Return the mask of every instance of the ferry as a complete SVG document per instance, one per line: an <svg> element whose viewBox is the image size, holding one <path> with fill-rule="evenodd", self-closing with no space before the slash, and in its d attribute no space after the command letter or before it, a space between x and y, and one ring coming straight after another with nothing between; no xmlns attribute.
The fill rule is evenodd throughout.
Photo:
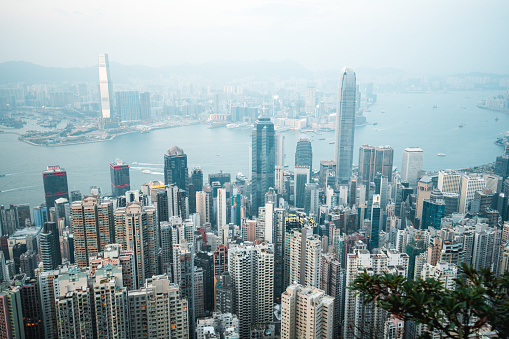
<svg viewBox="0 0 509 339"><path fill-rule="evenodd" d="M438 153L437 156L444 157L447 155L443 153Z"/></svg>

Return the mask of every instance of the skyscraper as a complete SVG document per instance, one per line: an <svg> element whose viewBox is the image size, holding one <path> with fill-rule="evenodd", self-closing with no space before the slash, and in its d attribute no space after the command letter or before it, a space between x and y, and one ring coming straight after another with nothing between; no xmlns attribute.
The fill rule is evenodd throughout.
<svg viewBox="0 0 509 339"><path fill-rule="evenodd" d="M71 225L74 236L75 244L75 255L76 261L79 267L84 267L88 266L89 258L92 254L96 254L104 250L104 246L114 242L113 205L112 201L101 201L98 196L87 196L81 201L73 202L70 207L71 213Z"/></svg>
<svg viewBox="0 0 509 339"><path fill-rule="evenodd" d="M359 177L363 184L368 184L374 181L375 176L379 173L383 176L387 178L390 183L392 180L393 156L393 149L389 146L374 147L370 145L364 145L359 148Z"/></svg>
<svg viewBox="0 0 509 339"><path fill-rule="evenodd" d="M144 92L140 94L140 98L141 114L141 120L143 121L147 121L151 119L151 112L150 93L148 92Z"/></svg>
<svg viewBox="0 0 509 339"><path fill-rule="evenodd" d="M188 300L188 317L190 333L190 337L194 339L195 323L195 297L194 290L195 292L194 281L194 252L192 244L185 241L180 244L173 244L173 271L174 283L179 286L180 296Z"/></svg>
<svg viewBox="0 0 509 339"><path fill-rule="evenodd" d="M274 249L273 244L263 243L255 246L243 244L231 249L228 255L228 269L231 276L233 288L233 304L234 312L239 316L239 333L242 338L249 337L251 324L272 322L274 267Z"/></svg>
<svg viewBox="0 0 509 339"><path fill-rule="evenodd" d="M401 179L402 182L408 182L412 188L417 185L419 171L423 170L424 151L420 148L412 147L410 148L406 148L403 152L402 158Z"/></svg>
<svg viewBox="0 0 509 339"><path fill-rule="evenodd" d="M122 160L118 160L110 164L110 173L112 189L112 194L115 196L119 196L123 195L130 190L130 184L129 165L122 162Z"/></svg>
<svg viewBox="0 0 509 339"><path fill-rule="evenodd" d="M252 153L251 157L252 171L252 213L257 215L259 207L264 205L264 196L268 189L275 186L275 173L276 151L274 126L269 117L259 117L255 124L252 134Z"/></svg>
<svg viewBox="0 0 509 339"><path fill-rule="evenodd" d="M115 240L122 245L122 249L134 252L136 267L136 282L134 285L138 287L142 286L146 279L155 275L157 271L156 252L157 227L156 212L155 208L151 206L143 206L138 202L132 202L127 205L127 207L118 209L114 212Z"/></svg>
<svg viewBox="0 0 509 339"><path fill-rule="evenodd" d="M43 228L43 229L39 236L39 240L42 259L43 265L43 271L47 271L54 270L58 268L58 266L62 264L62 260L60 248L59 235L57 224L53 222L45 222Z"/></svg>
<svg viewBox="0 0 509 339"><path fill-rule="evenodd" d="M276 147L275 175L275 188L279 194L283 194L284 192L284 148L285 136L278 134L275 136L276 140L276 144L275 149Z"/></svg>
<svg viewBox="0 0 509 339"><path fill-rule="evenodd" d="M326 339L333 338L333 317L334 311L333 309L335 301L333 297L326 295L324 291L317 288L309 287L304 287L298 284L291 284L282 295L281 314L281 339L304 338L322 338Z"/></svg>
<svg viewBox="0 0 509 339"><path fill-rule="evenodd" d="M166 153L164 157L164 171L165 185L176 184L178 188L182 189L187 191L188 177L187 156L182 149L177 146L172 146Z"/></svg>
<svg viewBox="0 0 509 339"><path fill-rule="evenodd" d="M43 179L45 194L46 206L48 209L54 206L55 200L62 198L69 200L68 188L67 177L66 171L58 166L48 166L47 170L43 171Z"/></svg>
<svg viewBox="0 0 509 339"><path fill-rule="evenodd" d="M121 92L116 92L116 104L118 116L120 117L120 121L141 121L141 112L140 99L139 92L135 91L123 91Z"/></svg>
<svg viewBox="0 0 509 339"><path fill-rule="evenodd" d="M229 236L227 228L228 226L226 218L227 217L226 194L226 189L220 188L217 192L217 219L218 243L222 244L226 244ZM224 232L226 227L226 233Z"/></svg>
<svg viewBox="0 0 509 339"><path fill-rule="evenodd" d="M306 137L301 137L298 141L296 146L295 159L295 166L308 166L310 178L312 173L312 147L311 140Z"/></svg>
<svg viewBox="0 0 509 339"><path fill-rule="evenodd" d="M113 89L109 69L109 62L107 54L99 54L98 60L99 68L99 79L101 102L101 110L103 119L109 119L114 116L113 101Z"/></svg>
<svg viewBox="0 0 509 339"><path fill-rule="evenodd" d="M146 281L145 286L135 291L130 291L128 297L129 313L129 324L130 338L171 338L186 339L190 338L188 330L188 301L181 297L178 285L170 283L167 276L160 275L152 277Z"/></svg>
<svg viewBox="0 0 509 339"><path fill-rule="evenodd" d="M341 86L339 90L338 99L335 128L336 132L335 145L336 177L338 185L345 185L349 183L352 172L354 139L356 102L356 75L352 68L346 67L342 69Z"/></svg>

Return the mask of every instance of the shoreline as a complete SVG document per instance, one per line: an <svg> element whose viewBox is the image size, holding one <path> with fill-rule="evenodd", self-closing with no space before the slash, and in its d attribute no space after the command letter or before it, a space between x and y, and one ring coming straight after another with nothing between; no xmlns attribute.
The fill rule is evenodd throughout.
<svg viewBox="0 0 509 339"><path fill-rule="evenodd" d="M72 141L63 143L59 143L49 144L51 143L42 144L36 143L31 141L24 138L22 134L14 132L3 132L6 133L15 134L19 136L18 140L26 143L33 146L46 147L59 147L76 145L93 143L100 142L107 142L112 140L119 136L131 134L136 133L144 134L148 133L153 130L168 129L178 127L182 127L200 124L203 123L194 121L189 123L170 126L159 126L149 127L147 131L139 130L132 130L121 133L111 135L107 138L103 139L96 139L77 141Z"/></svg>

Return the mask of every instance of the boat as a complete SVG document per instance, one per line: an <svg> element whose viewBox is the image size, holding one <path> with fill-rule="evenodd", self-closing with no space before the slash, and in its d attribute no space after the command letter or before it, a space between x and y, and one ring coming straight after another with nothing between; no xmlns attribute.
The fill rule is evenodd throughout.
<svg viewBox="0 0 509 339"><path fill-rule="evenodd" d="M318 140L325 140L325 138L321 138Z"/></svg>
<svg viewBox="0 0 509 339"><path fill-rule="evenodd" d="M381 113L385 113L385 110L382 110Z"/></svg>
<svg viewBox="0 0 509 339"><path fill-rule="evenodd" d="M329 144L336 144L334 143L336 142L333 141L329 142Z"/></svg>
<svg viewBox="0 0 509 339"><path fill-rule="evenodd" d="M464 127L464 126L463 122L462 124L461 124L457 127L462 128Z"/></svg>
<svg viewBox="0 0 509 339"><path fill-rule="evenodd" d="M220 154L216 154L216 156L220 156Z"/></svg>
<svg viewBox="0 0 509 339"><path fill-rule="evenodd" d="M375 122L371 125L375 125L374 126L378 124L379 123Z"/></svg>
<svg viewBox="0 0 509 339"><path fill-rule="evenodd" d="M443 153L438 153L437 156L444 157L447 155Z"/></svg>
<svg viewBox="0 0 509 339"><path fill-rule="evenodd" d="M495 119L495 121L498 121L499 120L498 115Z"/></svg>
<svg viewBox="0 0 509 339"><path fill-rule="evenodd" d="M146 174L150 174L152 172L149 170L142 170L141 172Z"/></svg>
<svg viewBox="0 0 509 339"><path fill-rule="evenodd" d="M433 107L433 109L437 109L439 107L435 104Z"/></svg>
<svg viewBox="0 0 509 339"><path fill-rule="evenodd" d="M138 165L138 162L132 162L132 165Z"/></svg>

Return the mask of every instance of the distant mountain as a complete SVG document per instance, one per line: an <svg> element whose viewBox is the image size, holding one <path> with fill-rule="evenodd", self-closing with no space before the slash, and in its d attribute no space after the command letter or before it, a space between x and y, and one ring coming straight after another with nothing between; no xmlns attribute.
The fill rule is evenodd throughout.
<svg viewBox="0 0 509 339"><path fill-rule="evenodd" d="M499 78L505 78L509 77L509 75L505 74L484 73L482 72L470 72L468 73L461 73L453 75L453 76L458 77L480 77Z"/></svg>
<svg viewBox="0 0 509 339"><path fill-rule="evenodd" d="M151 67L140 65L124 65L112 62L109 67L113 83L125 83L130 78L152 79L171 74L184 75L195 75L210 79L223 80L250 77L280 77L284 78L295 77L311 77L312 73L296 61L287 60L278 62L263 61L247 62L224 61L216 62L210 62L199 65L186 64L162 67ZM61 82L98 82L98 71L97 66L78 68L47 67L21 61L0 62L0 84L23 82L28 83Z"/></svg>
<svg viewBox="0 0 509 339"><path fill-rule="evenodd" d="M8 62L0 63L0 83L4 84L9 83L23 82L30 83L56 82L71 81L82 81L86 82L93 81L97 81L98 77L98 72L96 67L76 68L68 68L46 67L23 61L12 61Z"/></svg>

